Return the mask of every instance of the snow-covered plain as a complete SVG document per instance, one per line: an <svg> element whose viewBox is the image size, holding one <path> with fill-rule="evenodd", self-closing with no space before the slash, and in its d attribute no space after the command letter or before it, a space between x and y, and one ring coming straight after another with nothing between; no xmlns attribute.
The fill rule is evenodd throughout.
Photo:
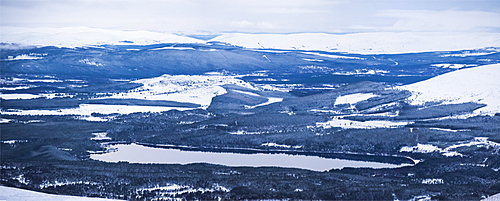
<svg viewBox="0 0 500 201"><path fill-rule="evenodd" d="M414 105L421 105L427 102L442 102L442 104L456 104L469 102L473 102L487 104L487 106L474 111L474 115L493 115L496 113L500 112L500 83L498 79L500 76L500 64L491 64L493 65L488 65L458 70L416 83L398 87L395 87L399 89L412 91L412 95L409 99L410 103Z"/></svg>
<svg viewBox="0 0 500 201"><path fill-rule="evenodd" d="M96 198L80 197L74 196L56 195L37 192L22 189L14 188L10 187L0 186L0 200L11 201L50 201L99 201L112 200L110 199Z"/></svg>

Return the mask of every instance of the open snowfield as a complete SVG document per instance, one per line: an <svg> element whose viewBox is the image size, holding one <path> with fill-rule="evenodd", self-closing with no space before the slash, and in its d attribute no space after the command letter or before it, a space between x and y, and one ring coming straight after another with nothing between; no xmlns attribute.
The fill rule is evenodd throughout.
<svg viewBox="0 0 500 201"><path fill-rule="evenodd" d="M397 87L398 89L409 90L414 94L409 99L411 104L416 105L420 105L429 102L442 102L442 104L454 104L472 102L487 104L487 106L474 111L474 114L494 115L496 113L500 112L500 83L498 79L500 76L500 64L493 64L472 68L462 69L431 78L431 79L408 85Z"/></svg>
<svg viewBox="0 0 500 201"><path fill-rule="evenodd" d="M0 186L0 200L4 201L99 201L112 200L110 199L96 198L80 197L74 196L56 195L37 192L10 187Z"/></svg>

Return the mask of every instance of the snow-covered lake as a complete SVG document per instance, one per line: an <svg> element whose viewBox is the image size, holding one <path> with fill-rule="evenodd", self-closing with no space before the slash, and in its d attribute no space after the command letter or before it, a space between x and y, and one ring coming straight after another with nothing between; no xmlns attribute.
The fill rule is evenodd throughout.
<svg viewBox="0 0 500 201"><path fill-rule="evenodd" d="M395 168L410 165L408 164L399 165L384 163L348 160L342 159L336 159L324 158L316 156L293 155L281 154L266 154L262 153L250 154L228 153L221 153L194 151L184 151L177 149L171 149L155 148L134 144L120 144L110 146L110 149L115 149L118 151L101 154L92 154L91 159L109 162L117 162L124 161L132 163L157 164L180 164L203 163L219 164L220 165L242 167L240 166L259 167L278 167L306 169L316 171L323 171L333 169L341 169L347 167L366 168Z"/></svg>

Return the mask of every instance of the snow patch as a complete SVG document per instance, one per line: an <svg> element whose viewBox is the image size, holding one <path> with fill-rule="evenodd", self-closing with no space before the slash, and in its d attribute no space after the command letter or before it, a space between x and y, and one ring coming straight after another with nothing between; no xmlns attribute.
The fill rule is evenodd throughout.
<svg viewBox="0 0 500 201"><path fill-rule="evenodd" d="M443 179L435 178L426 178L428 179L423 179L421 183L424 184L441 184L445 183L443 181Z"/></svg>
<svg viewBox="0 0 500 201"><path fill-rule="evenodd" d="M362 60L366 60L365 58L355 57L346 56L336 55L324 54L312 52L300 52L304 54L314 55L318 56L331 58L338 59L353 59Z"/></svg>
<svg viewBox="0 0 500 201"><path fill-rule="evenodd" d="M30 60L43 59L43 57L33 56L34 55L21 54L23 55L14 56L16 57L12 56L8 56L7 60L6 58L5 61L24 60Z"/></svg>
<svg viewBox="0 0 500 201"><path fill-rule="evenodd" d="M267 102L262 103L257 105L252 106L244 105L245 109L252 109L254 108L263 106L268 105L279 102L283 101L283 98L277 98L269 97Z"/></svg>
<svg viewBox="0 0 500 201"><path fill-rule="evenodd" d="M106 132L102 132L100 133L92 133L93 136L95 136L91 138L91 140L95 140L99 141L100 140L110 140L113 138L107 137L107 133Z"/></svg>
<svg viewBox="0 0 500 201"><path fill-rule="evenodd" d="M118 93L111 96L97 98L100 99L115 98L153 100L161 100L181 102L199 104L201 107L206 109L210 104L213 97L227 93L227 92L221 85L231 84L254 90L258 90L249 83L245 82L235 76L202 75L163 75L159 77L132 81L132 83L139 83L144 85L142 86L124 93Z"/></svg>
<svg viewBox="0 0 500 201"><path fill-rule="evenodd" d="M283 145L275 143L263 143L261 146L277 147L280 148L288 148L299 149L303 147L299 145L295 146L287 145Z"/></svg>
<svg viewBox="0 0 500 201"><path fill-rule="evenodd" d="M474 67L479 65L473 64L432 64L431 66L435 67L446 68L458 69L466 67Z"/></svg>
<svg viewBox="0 0 500 201"><path fill-rule="evenodd" d="M354 104L361 101L367 100L370 98L378 96L372 93L357 93L355 94L351 94L343 96L338 97L335 101L335 105L348 104Z"/></svg>
<svg viewBox="0 0 500 201"><path fill-rule="evenodd" d="M382 121L366 121L362 122L358 121L354 121L345 119L341 119L341 117L337 116L335 116L331 121L325 122L316 123L316 127L330 128L335 127L339 127L343 129L364 129L385 128L389 128L402 127L412 122L406 122L400 121L402 122Z"/></svg>

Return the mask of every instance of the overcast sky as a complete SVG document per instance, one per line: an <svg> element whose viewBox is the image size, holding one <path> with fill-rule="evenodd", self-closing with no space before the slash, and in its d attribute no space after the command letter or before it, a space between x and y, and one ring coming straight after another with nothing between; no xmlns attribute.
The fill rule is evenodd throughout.
<svg viewBox="0 0 500 201"><path fill-rule="evenodd" d="M241 32L264 33L325 32L335 33L387 31L439 31L470 32L475 31L500 32L500 0L317 0L0 0L0 26L36 27L70 27L81 26L99 28L127 30L147 30L165 32Z"/></svg>

